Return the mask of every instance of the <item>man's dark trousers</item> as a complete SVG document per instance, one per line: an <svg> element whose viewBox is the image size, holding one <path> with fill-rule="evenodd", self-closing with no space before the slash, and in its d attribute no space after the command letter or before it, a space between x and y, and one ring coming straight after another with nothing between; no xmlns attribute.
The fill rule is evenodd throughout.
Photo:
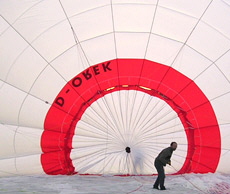
<svg viewBox="0 0 230 194"><path fill-rule="evenodd" d="M164 183L165 175L164 168L162 163L158 161L155 161L154 163L156 170L157 168L158 176L154 184L154 187L158 187L160 185L161 190L163 187L164 189Z"/></svg>

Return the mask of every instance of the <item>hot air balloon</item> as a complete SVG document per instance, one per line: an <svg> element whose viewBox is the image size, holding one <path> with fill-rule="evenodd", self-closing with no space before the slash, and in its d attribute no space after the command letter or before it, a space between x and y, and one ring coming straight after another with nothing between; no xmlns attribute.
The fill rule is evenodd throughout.
<svg viewBox="0 0 230 194"><path fill-rule="evenodd" d="M229 174L228 162L230 158L230 102L230 4L228 0L180 1L163 0L159 1L147 0L59 1L55 0L45 1L11 1L1 0L0 6L0 176L34 174L66 175L75 174L149 175L156 173L153 162L158 152L175 140L179 145L172 159L174 168L166 168L166 172L171 174L220 172Z"/></svg>

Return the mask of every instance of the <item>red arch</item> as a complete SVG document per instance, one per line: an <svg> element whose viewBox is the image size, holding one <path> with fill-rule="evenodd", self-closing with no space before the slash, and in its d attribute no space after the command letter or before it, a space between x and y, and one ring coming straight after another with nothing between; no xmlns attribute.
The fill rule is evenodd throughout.
<svg viewBox="0 0 230 194"><path fill-rule="evenodd" d="M139 90L162 99L172 107L177 113L185 129L188 141L188 151L184 166L176 173L190 173L188 172L200 173L215 172L220 158L221 143L218 123L211 105L208 99L194 82L179 72L172 68L158 63L142 59L116 59L92 66L76 76L65 85L56 98L47 114L44 125L44 130L41 141L41 146L44 153L41 157L42 164L44 171L48 174L70 174L74 173L74 167L71 160L70 155L72 147L72 139L76 125L84 112L94 101L110 92L121 90Z"/></svg>

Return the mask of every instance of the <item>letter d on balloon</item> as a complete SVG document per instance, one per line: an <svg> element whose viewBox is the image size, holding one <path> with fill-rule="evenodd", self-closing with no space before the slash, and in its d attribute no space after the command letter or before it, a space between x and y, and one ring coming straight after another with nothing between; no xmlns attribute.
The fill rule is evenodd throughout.
<svg viewBox="0 0 230 194"><path fill-rule="evenodd" d="M55 101L55 103L62 107L64 104L64 98L62 97L58 97Z"/></svg>

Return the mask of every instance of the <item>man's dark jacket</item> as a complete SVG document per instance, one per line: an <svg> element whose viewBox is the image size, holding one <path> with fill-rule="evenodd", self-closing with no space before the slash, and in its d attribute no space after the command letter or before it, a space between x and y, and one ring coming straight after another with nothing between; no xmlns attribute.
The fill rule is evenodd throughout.
<svg viewBox="0 0 230 194"><path fill-rule="evenodd" d="M155 160L156 161L154 162L159 164L160 163L164 166L166 166L167 162L168 163L172 161L170 160L172 155L173 149L172 147L168 147L168 148L163 149L159 154Z"/></svg>

